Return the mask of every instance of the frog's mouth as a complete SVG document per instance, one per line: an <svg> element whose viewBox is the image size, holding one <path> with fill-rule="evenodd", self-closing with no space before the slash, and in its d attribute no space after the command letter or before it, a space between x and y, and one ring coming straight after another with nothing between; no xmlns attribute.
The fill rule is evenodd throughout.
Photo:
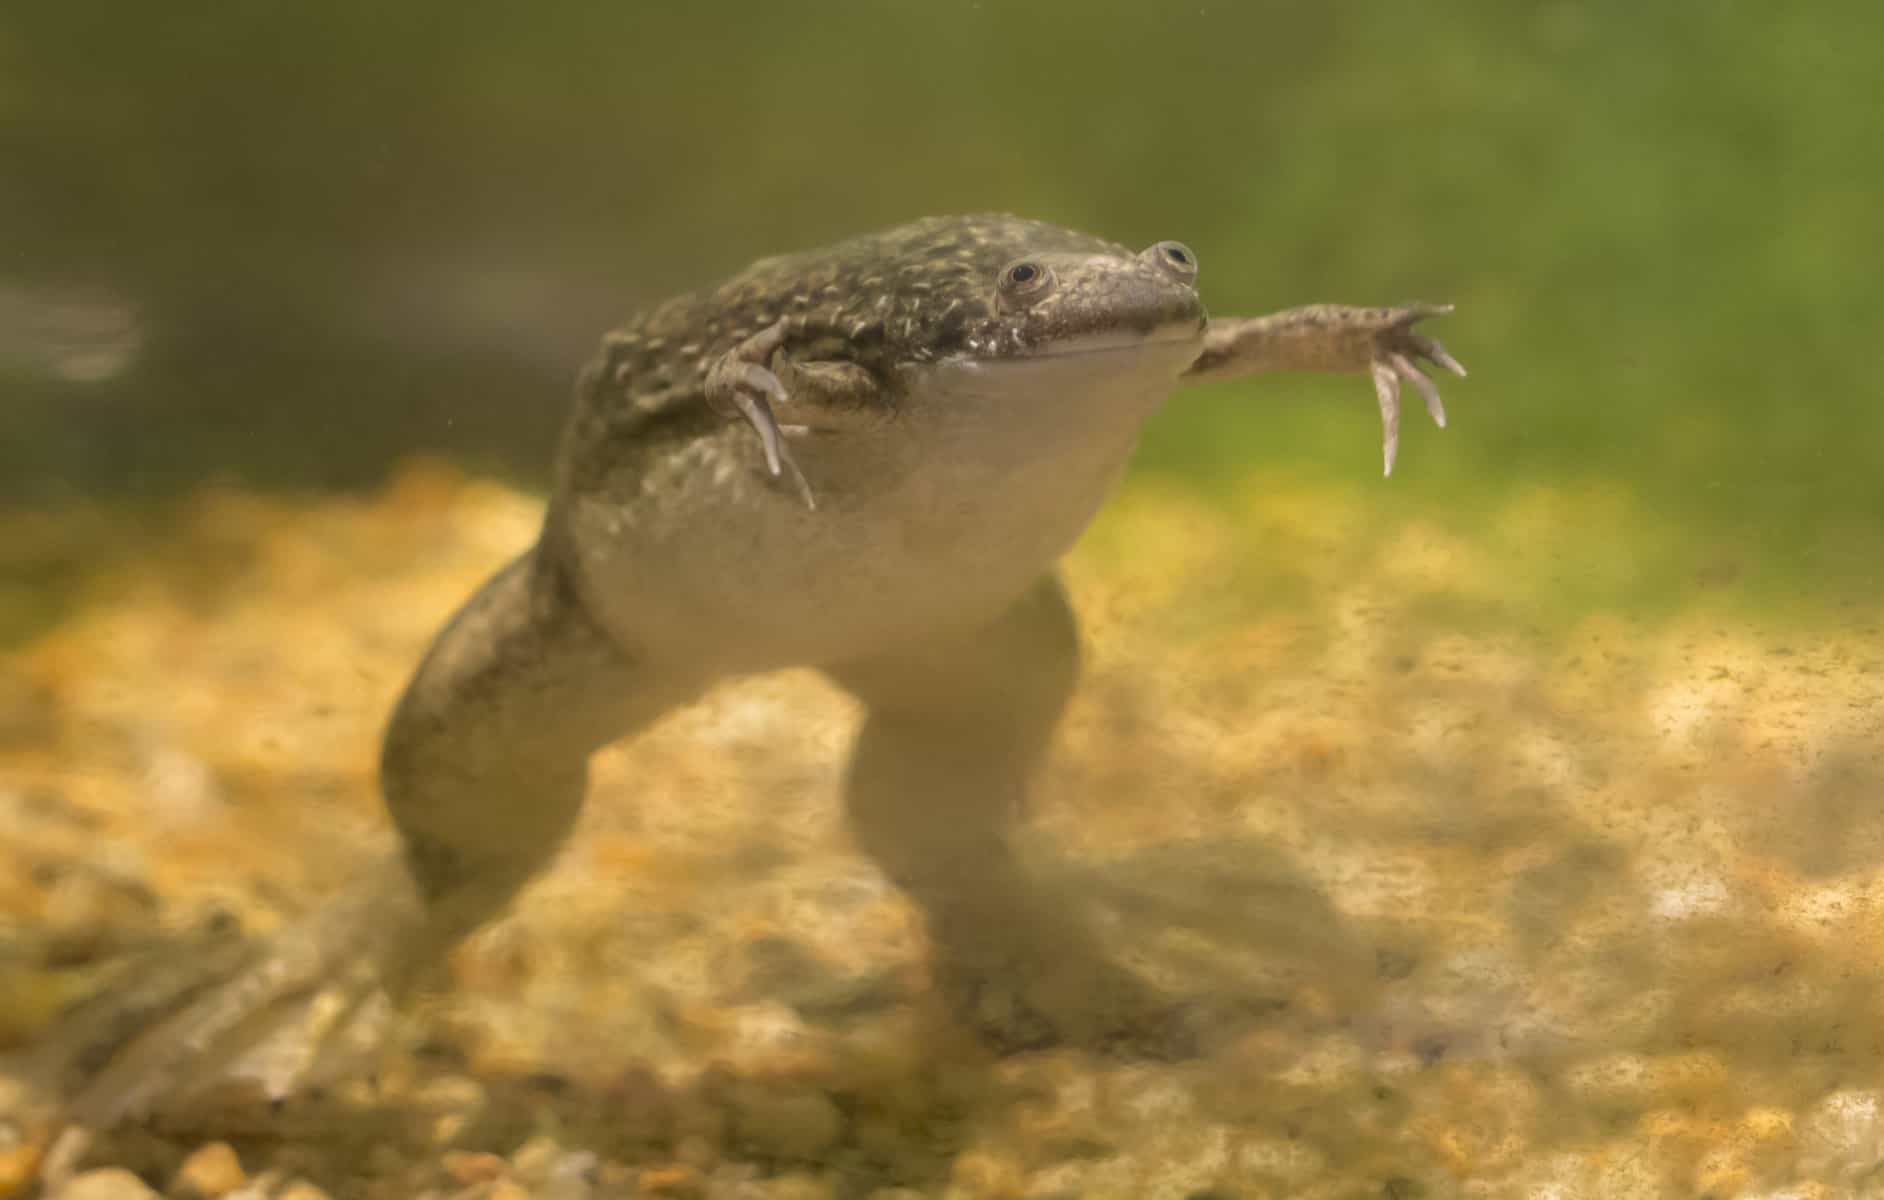
<svg viewBox="0 0 1884 1200"><path fill-rule="evenodd" d="M1088 413L1117 404L1126 411L1161 403L1201 351L1204 336L1200 326L1168 326L1148 336L1115 330L1063 339L1029 353L1000 356L969 356L937 362L915 370L908 379L911 387L935 386L960 398L977 397L998 401L1004 406L1028 397L1087 396L1097 404Z"/></svg>
<svg viewBox="0 0 1884 1200"><path fill-rule="evenodd" d="M1060 338L1031 352L1004 361L1020 362L1061 359L1097 355L1121 355L1133 352L1161 352L1169 348L1189 347L1194 354L1203 341L1204 329L1200 323L1167 326L1148 334L1140 334L1133 331L1111 331Z"/></svg>
<svg viewBox="0 0 1884 1200"><path fill-rule="evenodd" d="M1014 342L1005 347L961 352L937 361L972 370L995 370L1032 364L1065 363L1089 359L1110 359L1121 364L1137 354L1155 361L1188 353L1187 366L1201 350L1206 326L1202 320L1168 323L1145 331L1129 328L1114 328L1067 334L1033 344Z"/></svg>
<svg viewBox="0 0 1884 1200"><path fill-rule="evenodd" d="M1168 372L1174 377L1190 366L1200 352L1204 341L1204 324L1200 322L1169 323L1147 332L1117 328L1068 335L1009 354L967 355L954 362L972 373L992 375L1061 372L1122 372L1158 376Z"/></svg>

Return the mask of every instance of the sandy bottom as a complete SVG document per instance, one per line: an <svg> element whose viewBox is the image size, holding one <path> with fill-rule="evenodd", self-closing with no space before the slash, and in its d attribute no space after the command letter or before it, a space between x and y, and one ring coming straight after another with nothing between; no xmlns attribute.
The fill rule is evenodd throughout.
<svg viewBox="0 0 1884 1200"><path fill-rule="evenodd" d="M598 760L591 805L559 866L452 957L451 979L403 1016L369 1070L272 1106L243 1093L98 1138L55 1194L73 1197L201 1196L866 1198L1597 1197L1884 1197L1884 648L1872 613L1804 631L1690 610L1649 621L1596 612L1543 624L1525 615L1547 579L1509 579L1477 545L1417 520L1361 540L1338 499L1281 487L1243 505L1211 508L1140 486L1122 497L1066 568L1089 630L1089 670L1032 814L1037 868L1094 921L1119 958L1176 994L1232 1003L1252 1018L1198 1061L1159 1064L1065 1049L997 1057L952 1022L930 985L921 916L849 846L836 799L855 706L814 674L790 673L729 686ZM0 516L0 537L21 552L95 557L66 602L0 653L0 1045L30 1052L64 1003L95 988L126 949L176 955L233 927L257 936L304 912L391 848L372 783L379 723L431 632L484 575L530 540L540 509L533 499L421 464L371 499L298 502L217 490L132 533L97 514ZM44 1097L18 1072L0 1076L0 1195L26 1194L54 1125Z"/></svg>

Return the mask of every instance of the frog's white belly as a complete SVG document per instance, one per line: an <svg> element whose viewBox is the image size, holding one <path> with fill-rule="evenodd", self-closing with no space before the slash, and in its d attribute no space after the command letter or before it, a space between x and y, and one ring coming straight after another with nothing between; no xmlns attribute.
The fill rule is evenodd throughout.
<svg viewBox="0 0 1884 1200"><path fill-rule="evenodd" d="M612 634L640 653L728 671L845 660L943 628L985 621L1028 587L1074 542L1120 477L1145 421L1167 398L1198 343L1185 340L989 364L957 362L908 367L896 415L846 430L792 437L790 446L820 505L808 511L789 484L765 477L753 435L742 425L654 465L637 483L634 497L576 497L568 514L585 593Z"/></svg>

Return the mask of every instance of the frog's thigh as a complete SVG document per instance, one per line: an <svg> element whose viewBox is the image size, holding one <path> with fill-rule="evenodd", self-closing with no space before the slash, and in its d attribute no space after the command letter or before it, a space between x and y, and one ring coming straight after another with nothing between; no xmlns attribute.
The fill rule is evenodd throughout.
<svg viewBox="0 0 1884 1200"><path fill-rule="evenodd" d="M490 578L439 635L396 709L386 735L381 764L382 787L414 877L450 935L461 934L487 918L554 855L575 819L585 791L587 758L592 751L651 722L700 690L668 669L656 670L612 642L588 617L554 558L539 546Z"/></svg>
<svg viewBox="0 0 1884 1200"><path fill-rule="evenodd" d="M1012 906L1024 902L1006 838L1076 680L1079 656L1076 623L1059 580L1046 576L990 624L941 636L883 655L830 668L830 674L867 704L868 714L855 747L847 781L848 813L859 841L891 877L927 908L939 935L958 923L977 928L1018 918Z"/></svg>

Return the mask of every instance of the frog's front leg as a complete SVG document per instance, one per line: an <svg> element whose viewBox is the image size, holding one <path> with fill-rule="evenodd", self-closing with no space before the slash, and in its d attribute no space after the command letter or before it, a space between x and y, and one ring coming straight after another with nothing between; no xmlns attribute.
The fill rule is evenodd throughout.
<svg viewBox="0 0 1884 1200"><path fill-rule="evenodd" d="M1362 307L1320 304L1253 318L1212 318L1200 356L1185 373L1185 380L1225 379L1268 370L1367 371L1372 376L1382 417L1384 474L1390 475L1397 455L1400 383L1409 382L1419 391L1434 422L1443 429L1447 420L1436 386L1417 364L1424 359L1464 377L1466 369L1435 340L1413 330L1420 320L1452 312L1450 304L1413 304L1396 307Z"/></svg>
<svg viewBox="0 0 1884 1200"><path fill-rule="evenodd" d="M697 690L665 670L656 671L616 645L589 620L548 540L490 579L440 634L395 711L384 742L380 775L386 803L403 840L403 855L300 921L235 957L187 964L187 976L119 987L74 1013L34 1072L52 1090L68 1095L64 1111L73 1130L105 1128L147 1112L190 1106L200 1088L239 1064L243 1075L255 1073L249 1057L260 1046L271 1052L259 1084L275 1096L292 1091L320 1069L319 1056L335 1026L319 1014L346 1014L401 987L421 967L492 916L555 854L581 806L590 751L653 719ZM294 1070L278 1069L273 1056L287 1033Z"/></svg>
<svg viewBox="0 0 1884 1200"><path fill-rule="evenodd" d="M757 434L769 473L777 478L788 471L807 509L817 509L815 494L790 452L786 438L848 431L880 421L888 412L884 390L873 373L857 363L826 359L799 359L791 350L792 327L783 318L719 356L707 369L705 393L708 404L723 416L743 419Z"/></svg>

